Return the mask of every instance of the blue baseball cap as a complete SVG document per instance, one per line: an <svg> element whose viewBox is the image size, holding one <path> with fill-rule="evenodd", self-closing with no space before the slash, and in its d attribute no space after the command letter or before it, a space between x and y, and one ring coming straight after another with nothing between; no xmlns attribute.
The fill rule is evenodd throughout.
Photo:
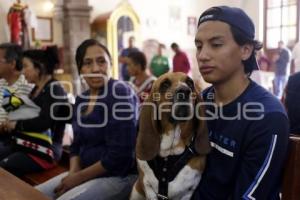
<svg viewBox="0 0 300 200"><path fill-rule="evenodd" d="M203 12L199 18L198 22L198 26L202 23L208 21L220 21L228 24L240 30L245 36L251 40L254 40L255 34L255 28L253 23L249 16L241 9L240 8L224 6L218 6L216 7L212 7ZM259 69L256 59L254 54L252 54L249 59L250 62L254 70L255 69Z"/></svg>

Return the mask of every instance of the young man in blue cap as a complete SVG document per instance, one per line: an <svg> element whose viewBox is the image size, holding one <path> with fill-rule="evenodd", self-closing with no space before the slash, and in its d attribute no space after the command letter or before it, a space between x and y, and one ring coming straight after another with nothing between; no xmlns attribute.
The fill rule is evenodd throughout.
<svg viewBox="0 0 300 200"><path fill-rule="evenodd" d="M202 93L206 106L206 117L212 150L207 159L207 164L200 183L194 194L194 199L205 200L228 200L247 199L268 200L279 199L282 169L286 155L288 143L288 119L281 103L271 94L249 78L252 71L258 68L255 57L256 51L260 49L262 45L254 39L255 33L254 24L244 11L238 8L222 6L208 9L201 15L198 24L198 28L195 39L195 43L197 50L196 55L200 72L205 80L213 85Z"/></svg>

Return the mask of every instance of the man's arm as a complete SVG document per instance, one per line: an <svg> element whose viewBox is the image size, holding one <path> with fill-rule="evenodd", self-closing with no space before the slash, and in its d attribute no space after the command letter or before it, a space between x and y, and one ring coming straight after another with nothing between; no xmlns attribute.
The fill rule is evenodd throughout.
<svg viewBox="0 0 300 200"><path fill-rule="evenodd" d="M187 73L190 71L191 67L190 68L190 63L187 55L185 53L185 67L184 72Z"/></svg>
<svg viewBox="0 0 300 200"><path fill-rule="evenodd" d="M69 173L75 173L81 170L80 159L80 157L78 156L71 156L70 161Z"/></svg>
<svg viewBox="0 0 300 200"><path fill-rule="evenodd" d="M239 170L237 174L235 186L232 196L232 199L271 199L271 197L279 192L281 181L282 168L286 157L288 142L288 119L284 114L277 112L279 113L271 113L266 115L263 120L258 121L254 121L249 131L249 138L246 139L245 147L242 151Z"/></svg>
<svg viewBox="0 0 300 200"><path fill-rule="evenodd" d="M166 63L165 61L165 72L169 72L170 68L169 61L167 57L165 59Z"/></svg>
<svg viewBox="0 0 300 200"><path fill-rule="evenodd" d="M291 66L290 73L291 75L295 73L295 61L293 58L291 62Z"/></svg>

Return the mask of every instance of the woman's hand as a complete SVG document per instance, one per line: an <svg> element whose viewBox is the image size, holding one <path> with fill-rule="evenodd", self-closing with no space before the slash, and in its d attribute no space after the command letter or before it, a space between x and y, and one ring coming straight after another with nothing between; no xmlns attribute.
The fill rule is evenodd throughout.
<svg viewBox="0 0 300 200"><path fill-rule="evenodd" d="M56 187L54 191L56 193L57 197L62 195L63 194L67 191L87 181L91 180L100 176L106 172L106 170L102 165L101 161L97 162L94 164L88 167L78 171L74 170L77 165L73 163L77 163L79 158L78 156L73 156L75 157L71 157L71 161L74 168L69 173L65 178L63 178L59 186Z"/></svg>
<svg viewBox="0 0 300 200"><path fill-rule="evenodd" d="M0 134L10 133L11 132L15 129L16 125L16 121L7 121L9 120L2 122L0 125Z"/></svg>
<svg viewBox="0 0 300 200"><path fill-rule="evenodd" d="M15 121L8 121L7 126L8 132L12 132L14 129L15 131L16 125L17 122Z"/></svg>
<svg viewBox="0 0 300 200"><path fill-rule="evenodd" d="M57 186L54 191L56 195L57 198L69 190L81 184L83 181L82 177L80 172L76 172L78 173L70 173L64 178L62 180L60 184L60 185Z"/></svg>

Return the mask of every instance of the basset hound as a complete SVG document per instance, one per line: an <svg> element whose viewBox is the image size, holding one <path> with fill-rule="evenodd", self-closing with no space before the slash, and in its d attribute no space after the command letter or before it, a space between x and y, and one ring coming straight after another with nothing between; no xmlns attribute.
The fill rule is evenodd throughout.
<svg viewBox="0 0 300 200"><path fill-rule="evenodd" d="M146 100L141 106L139 122L139 129L136 148L136 153L139 175L135 183L130 196L130 200L140 200L144 199L153 200L165 200L169 199L176 200L186 200L190 199L201 178L205 165L206 156L209 152L210 148L206 124L201 118L204 114L204 109L200 106L196 104L200 102L199 94L196 90L193 80L183 73L179 72L177 73L168 73L161 76L154 82L151 92Z"/></svg>

